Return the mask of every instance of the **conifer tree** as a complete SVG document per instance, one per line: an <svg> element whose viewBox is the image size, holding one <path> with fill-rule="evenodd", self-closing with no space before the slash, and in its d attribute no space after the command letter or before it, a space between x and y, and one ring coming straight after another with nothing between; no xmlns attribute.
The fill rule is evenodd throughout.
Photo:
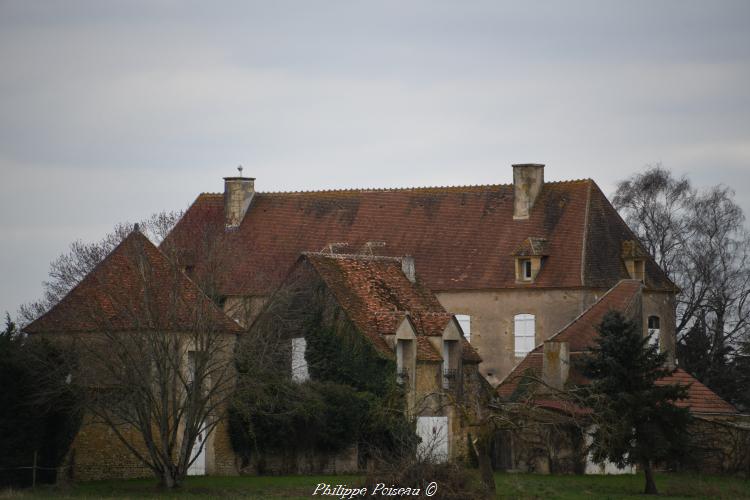
<svg viewBox="0 0 750 500"><path fill-rule="evenodd" d="M599 327L600 334L597 345L581 364L582 373L591 381L588 391L588 404L592 408L596 424L590 451L595 461L609 460L621 467L627 464L638 464L645 474L645 494L658 494L653 475L653 467L655 463L679 456L686 448L686 429L690 416L688 409L678 407L673 403L687 397L687 386L657 384L658 380L674 372L666 366L667 354L658 352L658 346L650 344L637 324L628 320L618 312L612 311L605 316Z"/></svg>

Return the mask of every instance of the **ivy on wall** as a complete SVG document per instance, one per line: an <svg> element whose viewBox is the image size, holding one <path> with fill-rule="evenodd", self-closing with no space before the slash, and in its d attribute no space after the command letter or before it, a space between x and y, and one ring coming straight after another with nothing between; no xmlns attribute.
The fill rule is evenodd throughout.
<svg viewBox="0 0 750 500"><path fill-rule="evenodd" d="M233 447L247 465L253 453L281 452L286 454L303 451L337 452L357 443L361 454L392 454L413 449L417 439L411 424L404 415L404 397L395 377L396 370L395 361L380 354L335 305L316 290L307 296L307 308L273 306L274 321L260 321L256 324L296 323L278 313L285 310L304 310L306 315L295 322L303 326L307 347L305 355L311 380L301 383L292 381L288 370L279 370L277 365L288 366L289 358L279 359L275 370L266 370L262 374L248 368L247 359L238 360L241 388L230 411L230 436ZM299 305L299 296L284 299Z"/></svg>

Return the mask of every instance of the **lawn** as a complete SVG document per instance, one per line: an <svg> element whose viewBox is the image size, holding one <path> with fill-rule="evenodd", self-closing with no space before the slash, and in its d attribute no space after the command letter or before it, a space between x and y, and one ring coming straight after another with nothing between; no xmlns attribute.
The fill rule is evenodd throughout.
<svg viewBox="0 0 750 500"><path fill-rule="evenodd" d="M47 498L51 499L110 498L242 498L249 499L290 498L297 499L310 498L318 483L357 485L362 481L361 476L267 476L263 477L191 477L179 492L169 493L156 489L152 479L89 482L76 484L69 487L41 487L36 490L0 491L0 498ZM643 475L627 476L549 476L526 474L511 474L497 473L496 478L498 498L559 499L600 498L605 499L648 498L641 494L643 483ZM657 474L656 479L662 498L720 498L729 499L750 498L750 481L737 478L688 474Z"/></svg>

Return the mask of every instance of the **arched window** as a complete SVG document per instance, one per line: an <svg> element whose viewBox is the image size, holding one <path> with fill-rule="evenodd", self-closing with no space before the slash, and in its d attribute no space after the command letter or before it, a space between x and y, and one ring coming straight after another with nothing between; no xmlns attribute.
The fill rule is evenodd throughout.
<svg viewBox="0 0 750 500"><path fill-rule="evenodd" d="M535 316L531 314L517 314L514 318L515 357L523 357L535 348Z"/></svg>
<svg viewBox="0 0 750 500"><path fill-rule="evenodd" d="M660 317L652 315L648 317L648 333L649 343L652 345L660 345Z"/></svg>

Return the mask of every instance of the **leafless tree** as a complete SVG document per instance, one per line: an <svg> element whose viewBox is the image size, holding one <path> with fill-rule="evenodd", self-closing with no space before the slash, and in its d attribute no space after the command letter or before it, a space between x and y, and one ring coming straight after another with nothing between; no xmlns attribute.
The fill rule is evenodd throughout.
<svg viewBox="0 0 750 500"><path fill-rule="evenodd" d="M74 378L84 389L83 408L87 424L105 425L138 461L153 472L165 488L178 487L205 444L207 438L226 417L227 403L234 385L233 348L241 328L221 311L185 274L181 268L138 233L126 238L117 251L118 265L115 273L92 273L81 284L90 299L83 306L84 333L69 335L79 356Z"/></svg>
<svg viewBox="0 0 750 500"><path fill-rule="evenodd" d="M71 243L67 251L63 253L50 263L49 279L43 282L43 296L38 300L21 305L18 314L18 319L21 326L26 325L46 312L61 299L76 285L133 230L134 224L128 222L117 224L112 231L96 242L85 242L79 239ZM151 215L138 223L142 232L158 245L167 235L182 216L183 211L162 211Z"/></svg>
<svg viewBox="0 0 750 500"><path fill-rule="evenodd" d="M704 325L709 332L709 357L714 364L722 362L727 350L750 337L750 305L747 300L750 293L750 238L741 208L735 203L733 190L725 186L717 186L701 191L694 190L685 177L677 179L660 164L619 183L613 201L614 205L620 212L646 248L680 289L677 299L677 335L680 340L697 324Z"/></svg>

